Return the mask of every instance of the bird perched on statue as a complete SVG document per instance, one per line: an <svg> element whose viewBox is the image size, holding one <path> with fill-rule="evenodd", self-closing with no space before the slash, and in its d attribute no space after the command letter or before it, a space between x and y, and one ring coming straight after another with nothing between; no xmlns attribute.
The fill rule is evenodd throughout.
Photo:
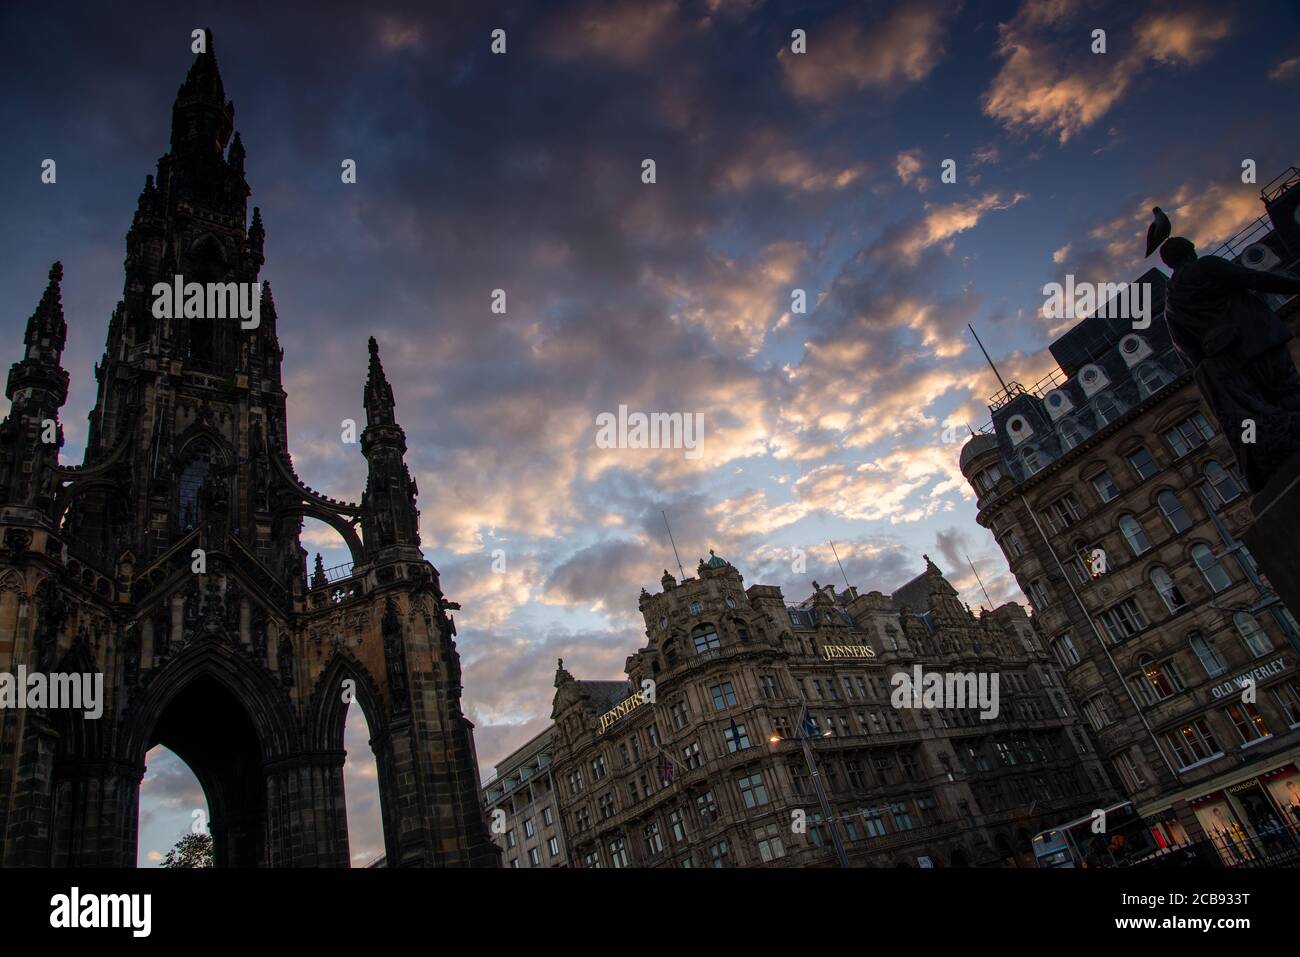
<svg viewBox="0 0 1300 957"><path fill-rule="evenodd" d="M1172 233L1172 226L1170 220L1160 207L1154 207L1152 211L1154 220L1150 225L1147 232L1145 256L1150 257Z"/></svg>

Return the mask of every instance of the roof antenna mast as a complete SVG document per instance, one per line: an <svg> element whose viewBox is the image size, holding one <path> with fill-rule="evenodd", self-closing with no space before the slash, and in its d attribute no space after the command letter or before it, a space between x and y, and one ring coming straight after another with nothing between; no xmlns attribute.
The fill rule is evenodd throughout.
<svg viewBox="0 0 1300 957"><path fill-rule="evenodd" d="M845 582L847 590L851 589L847 576L835 548L833 541L827 540L831 548Z"/></svg>
<svg viewBox="0 0 1300 957"><path fill-rule="evenodd" d="M1004 392L1006 392L1008 387L997 368L991 359L981 340L979 338L972 325L968 322L968 327L980 348L985 358L998 380Z"/></svg>
<svg viewBox="0 0 1300 957"><path fill-rule="evenodd" d="M989 604L989 610L994 611L994 606L980 577L968 555L964 555L985 597Z"/></svg>
<svg viewBox="0 0 1300 957"><path fill-rule="evenodd" d="M683 581L686 577L673 538L668 520L666 515L666 511L661 510L670 541L673 549L675 558L679 567L679 572Z"/></svg>

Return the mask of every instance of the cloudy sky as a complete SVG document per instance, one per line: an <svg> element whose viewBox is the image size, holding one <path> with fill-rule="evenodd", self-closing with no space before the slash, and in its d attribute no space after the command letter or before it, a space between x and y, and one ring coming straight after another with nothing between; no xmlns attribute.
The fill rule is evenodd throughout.
<svg viewBox="0 0 1300 957"><path fill-rule="evenodd" d="M556 657L580 678L613 678L644 639L636 595L674 565L660 510L668 511L687 572L713 547L753 582L779 583L792 602L839 576L827 542L833 540L854 584L889 592L919 571L928 552L975 608L984 601L964 557L974 560L995 602L1019 596L989 535L978 526L945 426L983 425L996 383L964 327L973 322L1006 377L1032 384L1052 367L1045 348L1060 325L1041 316L1043 284L1065 276L1119 282L1142 273L1141 238L1156 203L1199 245L1221 241L1262 213L1257 186L1241 183L1242 161L1255 160L1261 184L1300 159L1294 104L1300 89L1300 16L1293 3L884 0L862 3L630 0L535 3L382 3L275 7L254 17L239 5L80 10L8 5L0 15L0 121L8 134L0 159L0 322L15 345L55 258L63 262L72 390L65 412L66 460L78 463L109 315L121 293L124 238L143 181L167 145L171 101L190 61L190 30L209 26L247 154L247 176L267 227L265 271L277 299L295 466L313 487L356 500L365 480L358 447L340 442L340 420L361 418L367 335L378 337L419 485L423 540L458 614L468 710L484 770L546 725ZM704 414L703 452L597 448L595 417L618 409ZM154 849L166 850L196 797L180 771L155 761L143 801ZM333 563L347 558L332 531L313 525L306 545ZM40 161L57 159L58 184L40 184ZM353 850L365 860L379 844L374 826ZM354 754L365 750L364 721L348 734ZM491 31L506 30L506 54L491 53ZM342 160L356 160L357 183L341 183ZM506 291L506 314L491 312L494 289ZM793 290L806 291L807 312L792 313ZM1094 29L1106 30L1106 53L1092 53ZM791 50L793 30L806 30L806 53ZM656 183L643 183L643 160L654 160Z"/></svg>

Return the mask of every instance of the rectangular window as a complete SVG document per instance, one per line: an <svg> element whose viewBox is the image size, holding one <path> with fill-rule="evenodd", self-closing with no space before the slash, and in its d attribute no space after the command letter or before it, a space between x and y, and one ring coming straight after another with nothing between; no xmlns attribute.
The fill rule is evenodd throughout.
<svg viewBox="0 0 1300 957"><path fill-rule="evenodd" d="M538 849L535 847L528 850L528 858L531 866L538 866L540 863L540 854Z"/></svg>
<svg viewBox="0 0 1300 957"><path fill-rule="evenodd" d="M689 713L685 699L682 699L671 706L670 711L673 724L675 729L680 730L684 728L687 723L689 717Z"/></svg>
<svg viewBox="0 0 1300 957"><path fill-rule="evenodd" d="M731 682L723 682L710 688L710 693L716 710L724 710L737 704L737 699Z"/></svg>
<svg viewBox="0 0 1300 957"><path fill-rule="evenodd" d="M1227 706L1226 711L1244 744L1272 736L1262 716L1254 704L1240 702Z"/></svg>
<svg viewBox="0 0 1300 957"><path fill-rule="evenodd" d="M1140 447L1126 457L1138 477L1139 481L1143 481L1155 475L1159 470L1154 460L1148 451L1144 447Z"/></svg>
<svg viewBox="0 0 1300 957"><path fill-rule="evenodd" d="M1023 541L1020 537L1015 529L1010 529L1000 536L998 540L1004 552L1013 560L1018 558L1024 555L1026 551Z"/></svg>
<svg viewBox="0 0 1300 957"><path fill-rule="evenodd" d="M1122 781L1131 792L1142 789L1146 783L1145 778L1130 749L1121 753L1115 761L1115 765Z"/></svg>
<svg viewBox="0 0 1300 957"><path fill-rule="evenodd" d="M1002 477L1002 473L997 465L992 465L977 473L974 478L975 483L979 493L981 495L993 490Z"/></svg>
<svg viewBox="0 0 1300 957"><path fill-rule="evenodd" d="M1137 604L1131 598L1124 601L1105 612L1100 616L1103 624L1112 643L1118 644L1137 634L1147 627L1148 623Z"/></svg>
<svg viewBox="0 0 1300 957"><path fill-rule="evenodd" d="M1049 527L1053 533L1058 533L1072 526L1082 519L1084 514L1082 509L1077 500L1072 493L1068 493L1051 503L1043 513Z"/></svg>
<svg viewBox="0 0 1300 957"><path fill-rule="evenodd" d="M621 837L615 839L608 844L608 848L611 861L611 866L615 868L626 868L629 864L629 859L627 851L625 839Z"/></svg>
<svg viewBox="0 0 1300 957"><path fill-rule="evenodd" d="M723 868L727 866L729 861L729 848L728 843L725 839L709 846L708 850L709 854L710 866L717 868Z"/></svg>
<svg viewBox="0 0 1300 957"><path fill-rule="evenodd" d="M542 813L544 824L550 827L553 823L553 816L551 808L548 806L544 808Z"/></svg>
<svg viewBox="0 0 1300 957"><path fill-rule="evenodd" d="M867 837L873 837L884 836L887 832L883 817L880 810L874 807L862 811L863 820Z"/></svg>
<svg viewBox="0 0 1300 957"><path fill-rule="evenodd" d="M920 768L916 755L910 752L903 751L899 753L899 759L905 780L912 782L917 781L920 775Z"/></svg>
<svg viewBox="0 0 1300 957"><path fill-rule="evenodd" d="M1288 722L1292 727L1300 725L1300 679L1293 679L1271 688L1271 693Z"/></svg>
<svg viewBox="0 0 1300 957"><path fill-rule="evenodd" d="M548 839L547 845L549 854L551 857L555 857L559 855L559 851L558 838L553 836Z"/></svg>
<svg viewBox="0 0 1300 957"><path fill-rule="evenodd" d="M604 755L600 755L591 761L592 773L592 777L593 781L597 781L603 779L606 774Z"/></svg>
<svg viewBox="0 0 1300 957"><path fill-rule="evenodd" d="M599 851L598 850L585 854L583 860L583 866L586 868L598 868L602 867Z"/></svg>
<svg viewBox="0 0 1300 957"><path fill-rule="evenodd" d="M653 856L663 851L664 843L657 822L652 822L643 827L643 838L646 850L648 855Z"/></svg>
<svg viewBox="0 0 1300 957"><path fill-rule="evenodd" d="M1199 447L1215 435L1204 415L1198 413L1178 424L1164 433L1165 440L1178 458Z"/></svg>
<svg viewBox="0 0 1300 957"><path fill-rule="evenodd" d="M670 831L672 835L674 842L679 843L686 839L686 830L683 812L679 809L674 809L669 815Z"/></svg>
<svg viewBox="0 0 1300 957"><path fill-rule="evenodd" d="M1096 730L1100 730L1113 723L1114 719L1109 709L1109 705L1106 695L1102 693L1095 696L1084 702L1082 710L1092 726Z"/></svg>
<svg viewBox="0 0 1300 957"><path fill-rule="evenodd" d="M775 700L779 695L778 687L776 679L774 675L760 675L760 689L764 698L768 700Z"/></svg>
<svg viewBox="0 0 1300 957"><path fill-rule="evenodd" d="M689 744L682 748L683 761L687 770L702 767L702 758L698 741Z"/></svg>
<svg viewBox="0 0 1300 957"><path fill-rule="evenodd" d="M697 812L702 822L707 825L714 823L718 817L718 810L711 790L697 796L696 801Z"/></svg>
<svg viewBox="0 0 1300 957"><path fill-rule="evenodd" d="M766 863L784 857L785 851L781 838L781 831L779 825L772 823L756 829L754 833L760 860Z"/></svg>
<svg viewBox="0 0 1300 957"><path fill-rule="evenodd" d="M915 827L909 810L905 801L891 804L889 808L897 831L901 832L909 830Z"/></svg>
<svg viewBox="0 0 1300 957"><path fill-rule="evenodd" d="M1069 634L1067 632L1051 642L1053 651L1063 668L1069 668L1080 662L1080 656Z"/></svg>
<svg viewBox="0 0 1300 957"><path fill-rule="evenodd" d="M730 726L724 729L724 736L729 754L733 753L750 747L750 741L747 735L746 726L742 723L734 723Z"/></svg>
<svg viewBox="0 0 1300 957"><path fill-rule="evenodd" d="M937 803L935 799L927 797L925 798L916 798L915 803L920 815L923 825L932 825L940 823L938 814Z"/></svg>
<svg viewBox="0 0 1300 957"><path fill-rule="evenodd" d="M761 772L740 778L738 782L739 790L743 801L746 808L751 809L768 803L769 799L763 780Z"/></svg>
<svg viewBox="0 0 1300 957"><path fill-rule="evenodd" d="M1179 762L1181 768L1185 768L1223 752L1204 719L1199 718L1165 735Z"/></svg>
<svg viewBox="0 0 1300 957"><path fill-rule="evenodd" d="M523 825L525 836L528 838L535 836L535 831L532 818L528 818L524 820Z"/></svg>

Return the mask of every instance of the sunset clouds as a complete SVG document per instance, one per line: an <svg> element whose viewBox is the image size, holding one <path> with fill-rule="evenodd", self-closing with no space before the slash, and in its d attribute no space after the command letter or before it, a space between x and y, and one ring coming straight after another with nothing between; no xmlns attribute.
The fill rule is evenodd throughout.
<svg viewBox="0 0 1300 957"><path fill-rule="evenodd" d="M1136 20L1119 5L1088 3L1077 0L1026 0L1014 17L998 26L997 54L1003 63L983 97L983 111L1012 130L1053 134L1063 144L1105 116L1146 70L1156 66L1191 66L1209 58L1216 44L1231 34L1231 15L1208 4L1171 6L1144 14ZM1107 29L1105 52L1094 52L1093 29Z"/></svg>
<svg viewBox="0 0 1300 957"><path fill-rule="evenodd" d="M1260 215L1257 185L1240 183L1241 159L1255 158L1263 180L1300 158L1290 113L1296 50L1270 47L1274 33L1207 5L1164 4L887 2L790 11L760 1L627 2L503 6L397 3L359 30L355 10L324 5L307 44L290 13L264 10L256 33L214 19L217 55L247 151L248 178L267 228L265 277L275 286L294 464L304 481L338 498L359 499L366 472L358 447L339 441L342 420L362 421L367 335L377 337L420 492L422 542L457 612L466 701L484 771L546 725L557 656L577 678L614 679L645 639L636 596L676 567L661 513L667 512L688 575L710 548L795 602L839 575L831 541L855 586L889 592L918 573L928 552L975 608L985 600L964 558L971 558L995 602L1018 596L955 464L966 425L982 426L996 381L965 327L975 324L1004 376L1030 385L1051 368L1041 286L1067 271L1091 280L1130 281L1150 266L1140 247L1152 204L1168 209L1177 230L1208 247ZM121 246L143 179L166 148L172 96L188 65L189 20L92 12L70 25L56 13L0 14L14 174L0 179L6 222L0 268L11 362L51 261L64 262L71 398L63 411L66 462L79 462L106 324L122 288ZM702 452L597 446L596 420L619 408L703 415ZM331 564L347 560L333 531L309 523L303 544ZM58 189L42 187L27 165L41 155L62 156ZM1252 99L1224 93L1236 70L1258 82ZM489 30L507 29L508 54L489 53ZM1108 54L1088 52L1093 27L1108 29ZM357 159L357 184L338 183L341 158ZM792 30L806 30L807 54L791 52ZM488 309L495 289L508 296L504 315ZM656 161L656 183L641 182L644 159ZM943 159L955 159L955 182L942 182Z"/></svg>

